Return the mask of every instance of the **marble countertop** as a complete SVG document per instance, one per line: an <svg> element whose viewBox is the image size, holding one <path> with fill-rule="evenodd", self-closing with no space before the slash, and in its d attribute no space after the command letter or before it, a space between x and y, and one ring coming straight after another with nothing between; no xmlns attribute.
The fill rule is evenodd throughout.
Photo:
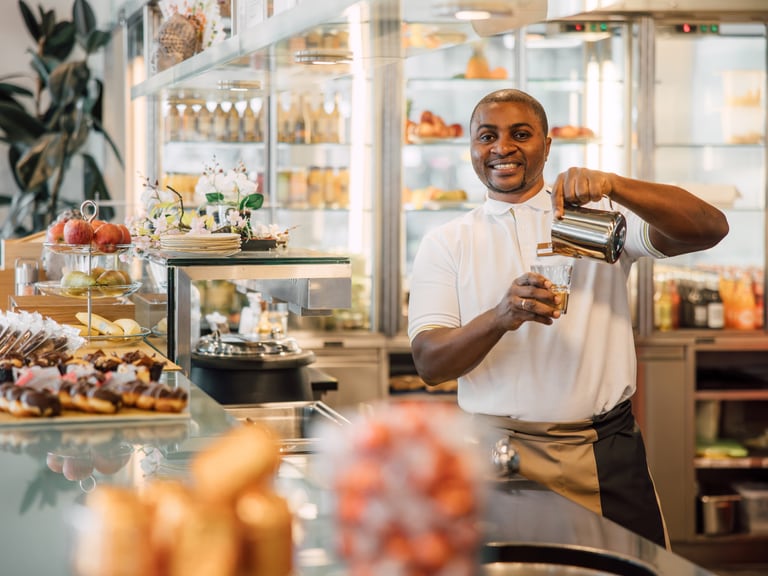
<svg viewBox="0 0 768 576"><path fill-rule="evenodd" d="M156 477L185 476L189 458L238 422L179 372L165 374L169 384L188 387L190 391L190 418L179 421L119 422L85 425L57 425L52 419L33 426L0 426L0 486L3 496L0 506L0 550L3 576L26 576L36 574L54 576L70 575L71 524L73 513L89 491L99 484L106 483L138 487ZM517 480L492 484L492 502L483 525L486 541L562 544L598 549L638 559L664 576L712 576L709 572L530 482ZM277 487L292 503L313 503L314 515L300 514L299 521L303 524L296 546L297 573L301 575L341 576L346 573L335 557L329 494L311 480L312 454L287 454L277 479ZM61 473L51 469L47 463L56 456L72 462Z"/></svg>

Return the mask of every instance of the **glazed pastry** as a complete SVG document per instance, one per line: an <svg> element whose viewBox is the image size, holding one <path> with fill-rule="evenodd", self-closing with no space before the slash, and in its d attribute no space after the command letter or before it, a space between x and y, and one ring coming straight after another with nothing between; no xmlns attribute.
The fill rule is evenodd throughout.
<svg viewBox="0 0 768 576"><path fill-rule="evenodd" d="M4 393L5 402L7 403L7 411L13 414L20 413L22 408L20 399L25 389L23 387L14 385L14 386L7 388Z"/></svg>
<svg viewBox="0 0 768 576"><path fill-rule="evenodd" d="M73 389L77 386L77 382L70 381L62 378L59 382L55 390L54 390L57 394L63 409L76 409L73 396Z"/></svg>
<svg viewBox="0 0 768 576"><path fill-rule="evenodd" d="M138 399L141 395L148 387L146 384L139 380L132 380L109 387L121 396L122 402L125 407L134 407Z"/></svg>
<svg viewBox="0 0 768 576"><path fill-rule="evenodd" d="M12 409L11 413L16 416L27 417L50 417L59 415L61 412L61 404L57 395L44 391L29 388L21 391L18 402L14 403Z"/></svg>
<svg viewBox="0 0 768 576"><path fill-rule="evenodd" d="M162 384L155 384L150 387L151 392L154 396L155 400L154 406L154 410L158 412L181 412L187 404L187 392L180 388L171 388Z"/></svg>
<svg viewBox="0 0 768 576"><path fill-rule="evenodd" d="M10 403L6 393L16 387L12 382L5 382L2 384L0 384L0 410L6 412L10 412Z"/></svg>
<svg viewBox="0 0 768 576"><path fill-rule="evenodd" d="M19 368L23 366L23 361L17 357L4 357L0 362L0 382L14 382L14 368Z"/></svg>
<svg viewBox="0 0 768 576"><path fill-rule="evenodd" d="M92 386L87 392L87 404L89 412L104 414L113 414L119 411L122 406L122 401L121 396L113 391L106 388L96 386Z"/></svg>

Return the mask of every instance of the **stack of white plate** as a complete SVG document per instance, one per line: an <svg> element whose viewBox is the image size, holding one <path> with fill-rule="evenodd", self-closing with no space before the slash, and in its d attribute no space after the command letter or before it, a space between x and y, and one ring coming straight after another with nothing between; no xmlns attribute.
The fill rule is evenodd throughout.
<svg viewBox="0 0 768 576"><path fill-rule="evenodd" d="M169 251L221 255L230 255L239 252L241 239L240 235L236 233L227 233L195 234L189 233L181 235L166 235L160 237L160 249Z"/></svg>

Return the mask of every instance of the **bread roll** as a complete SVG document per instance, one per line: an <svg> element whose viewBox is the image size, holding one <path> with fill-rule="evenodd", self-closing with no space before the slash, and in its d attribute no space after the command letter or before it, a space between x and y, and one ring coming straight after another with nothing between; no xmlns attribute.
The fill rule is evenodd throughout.
<svg viewBox="0 0 768 576"><path fill-rule="evenodd" d="M74 551L74 571L79 576L157 576L153 562L149 544L147 514L136 493L129 489L114 486L100 485L86 497L87 508L77 522L77 534Z"/></svg>
<svg viewBox="0 0 768 576"><path fill-rule="evenodd" d="M261 576L289 576L293 567L292 518L287 501L278 494L260 487L255 487L246 490L237 501L235 509L237 517L242 526L243 540L243 550L241 566L243 573Z"/></svg>
<svg viewBox="0 0 768 576"><path fill-rule="evenodd" d="M231 504L241 492L251 485L270 483L280 463L280 450L277 438L270 428L264 425L255 423L244 425L231 429L224 435L214 440L207 450L198 453L191 463L191 472L194 486L201 498L210 502Z"/></svg>
<svg viewBox="0 0 768 576"><path fill-rule="evenodd" d="M235 517L231 508L196 501L190 508L177 532L167 576L236 576L238 567L241 537Z"/></svg>

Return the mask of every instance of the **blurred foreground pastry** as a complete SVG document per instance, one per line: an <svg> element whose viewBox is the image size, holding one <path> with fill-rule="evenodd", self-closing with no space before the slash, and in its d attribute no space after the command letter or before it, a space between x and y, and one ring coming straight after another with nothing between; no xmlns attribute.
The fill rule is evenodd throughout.
<svg viewBox="0 0 768 576"><path fill-rule="evenodd" d="M248 424L231 430L193 458L190 482L167 478L153 480L140 491L100 485L86 498L86 506L77 522L74 571L79 576L291 576L293 569L292 515L286 500L274 491L272 483L280 462L279 445L273 432L264 424Z"/></svg>

